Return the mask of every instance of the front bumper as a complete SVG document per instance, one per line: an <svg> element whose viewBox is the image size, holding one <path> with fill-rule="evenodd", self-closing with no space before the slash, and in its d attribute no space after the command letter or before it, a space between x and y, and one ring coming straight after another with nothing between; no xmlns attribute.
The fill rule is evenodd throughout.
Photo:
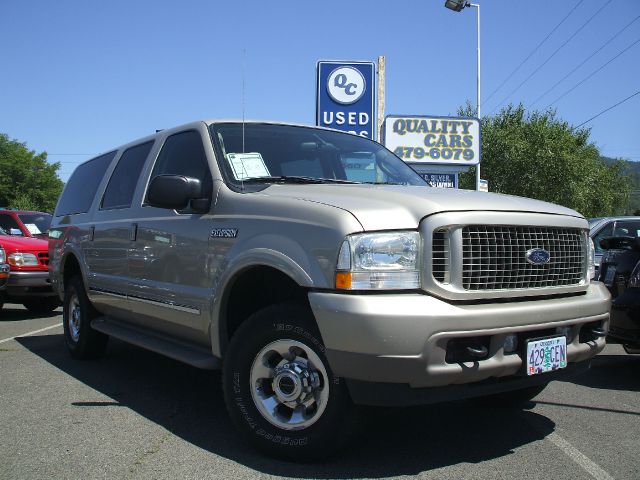
<svg viewBox="0 0 640 480"><path fill-rule="evenodd" d="M607 328L609 319L610 295L605 286L598 282L590 284L585 294L543 299L526 299L522 301L476 303L472 304L451 303L423 294L350 294L310 292L309 300L323 339L328 360L334 373L339 376L356 381L405 384L413 388L435 387L484 381L493 377L519 376L524 370L521 349L508 355L503 349L507 334L518 334L522 337L537 337L559 327L569 327L571 341L567 341L567 357L569 365L588 360L605 348L604 338L590 338L584 334L584 329L598 327ZM488 337L488 356L482 360L451 363L446 362L447 346L450 340L471 338Z"/></svg>
<svg viewBox="0 0 640 480"><path fill-rule="evenodd" d="M52 288L51 282L47 271L17 271L13 270L10 273L5 289L5 293L10 299L19 300L26 298L54 296L55 294Z"/></svg>
<svg viewBox="0 0 640 480"><path fill-rule="evenodd" d="M0 264L0 290L3 290L8 280L9 276L10 269L9 265L5 264Z"/></svg>

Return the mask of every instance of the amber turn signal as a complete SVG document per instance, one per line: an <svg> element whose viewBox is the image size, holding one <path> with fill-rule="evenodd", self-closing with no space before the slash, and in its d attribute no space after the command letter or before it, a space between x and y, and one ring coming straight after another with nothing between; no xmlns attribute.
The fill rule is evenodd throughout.
<svg viewBox="0 0 640 480"><path fill-rule="evenodd" d="M352 276L350 272L337 272L335 279L335 285L337 289L350 289L352 284Z"/></svg>

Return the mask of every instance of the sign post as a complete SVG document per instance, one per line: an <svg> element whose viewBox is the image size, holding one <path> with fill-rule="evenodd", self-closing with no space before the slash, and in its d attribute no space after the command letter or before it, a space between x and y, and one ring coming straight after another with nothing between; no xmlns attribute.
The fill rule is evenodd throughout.
<svg viewBox="0 0 640 480"><path fill-rule="evenodd" d="M371 62L353 62L319 61L317 67L317 82L316 125L346 131L375 140L376 127L375 104L375 64Z"/></svg>

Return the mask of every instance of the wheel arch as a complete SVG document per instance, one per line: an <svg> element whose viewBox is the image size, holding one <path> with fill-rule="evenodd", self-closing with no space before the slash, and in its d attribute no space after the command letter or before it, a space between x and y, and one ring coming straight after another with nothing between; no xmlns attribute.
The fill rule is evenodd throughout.
<svg viewBox="0 0 640 480"><path fill-rule="evenodd" d="M84 275L78 255L72 251L67 251L60 262L59 280L58 285L59 295L61 299L64 298L64 291L70 279L79 274L86 286L86 283Z"/></svg>
<svg viewBox="0 0 640 480"><path fill-rule="evenodd" d="M217 325L212 325L212 346L215 355L223 358L232 336L243 323L255 312L270 305L289 302L294 302L308 306L308 294L309 286L300 284L295 278L281 269L266 263L258 263L239 269L229 280L220 299L217 318Z"/></svg>

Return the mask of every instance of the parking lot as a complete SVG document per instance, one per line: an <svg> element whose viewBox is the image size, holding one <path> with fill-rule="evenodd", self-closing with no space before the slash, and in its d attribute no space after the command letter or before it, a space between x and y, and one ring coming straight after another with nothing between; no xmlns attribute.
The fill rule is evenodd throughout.
<svg viewBox="0 0 640 480"><path fill-rule="evenodd" d="M525 410L501 410L463 401L412 409L365 409L362 413L362 427L351 448L320 464L287 463L266 458L244 445L233 428L225 411L218 373L198 370L112 339L105 358L90 363L72 360L63 344L60 308L49 317L35 318L21 306L7 304L0 315L0 479L63 478L253 478L262 477L311 478L553 478L640 479L640 356L627 356L619 345L609 345L595 360L590 372L569 382L554 382Z"/></svg>

